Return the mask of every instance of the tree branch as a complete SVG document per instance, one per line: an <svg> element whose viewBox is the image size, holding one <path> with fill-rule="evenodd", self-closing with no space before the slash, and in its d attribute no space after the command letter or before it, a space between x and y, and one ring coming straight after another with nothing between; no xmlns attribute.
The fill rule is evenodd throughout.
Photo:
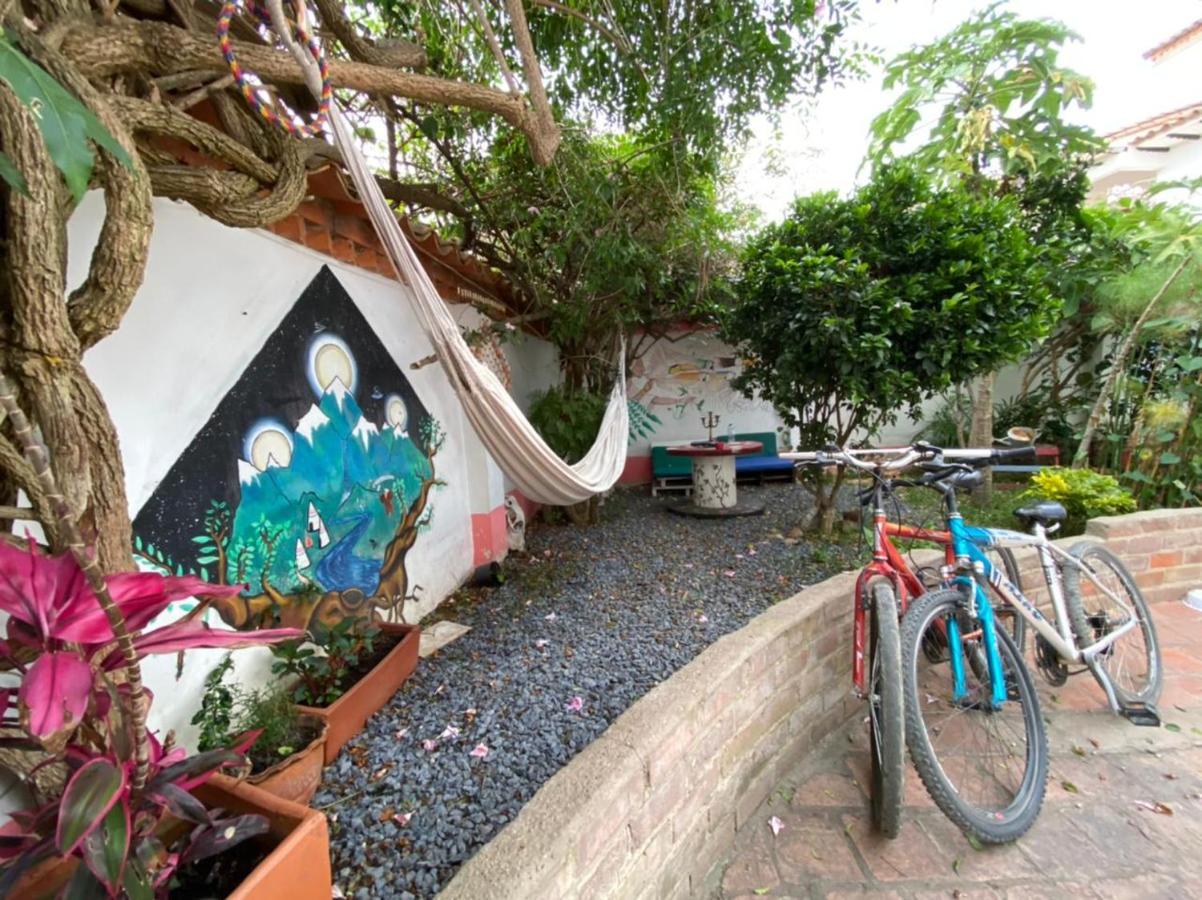
<svg viewBox="0 0 1202 900"><path fill-rule="evenodd" d="M163 75L200 69L224 74L228 69L215 40L160 22L141 21L97 26L84 23L72 25L63 37L62 51L89 79L102 79L121 74ZM549 163L560 140L559 130L550 116L550 109L535 113L524 99L482 85L390 69L375 65L332 59L329 72L334 86L372 94L398 96L429 104L467 107L499 116L527 136L534 160L541 165ZM305 85L305 73L288 53L235 40L234 47L242 65L270 83Z"/></svg>

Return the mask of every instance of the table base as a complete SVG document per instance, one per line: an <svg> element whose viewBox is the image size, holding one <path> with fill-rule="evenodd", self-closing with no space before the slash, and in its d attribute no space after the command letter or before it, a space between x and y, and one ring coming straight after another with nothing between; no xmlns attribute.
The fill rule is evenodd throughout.
<svg viewBox="0 0 1202 900"><path fill-rule="evenodd" d="M678 515L703 518L721 518L760 515L764 514L764 506L760 504L741 502L729 507L720 507L700 506L691 502L671 504L667 506L669 511Z"/></svg>

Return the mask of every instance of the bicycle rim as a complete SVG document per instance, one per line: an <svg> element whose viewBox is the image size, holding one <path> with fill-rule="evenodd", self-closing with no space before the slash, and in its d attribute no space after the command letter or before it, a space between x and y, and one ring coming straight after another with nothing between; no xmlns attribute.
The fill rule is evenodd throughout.
<svg viewBox="0 0 1202 900"><path fill-rule="evenodd" d="M980 639L968 637L981 628L978 621L969 621L961 592L949 589L927 595L909 611L903 624L903 666L906 691L907 736L915 765L934 801L962 830L984 842L1001 843L1014 840L1030 828L1038 814L1046 786L1047 758L1046 737L1034 685L1008 633L997 628L999 648L1011 698L994 710L988 672L966 663ZM955 617L964 638L966 695L955 699L950 652L944 660L932 662L922 651L924 633L946 628L949 617Z"/></svg>
<svg viewBox="0 0 1202 900"><path fill-rule="evenodd" d="M1156 700L1160 691L1161 674L1158 642L1148 607L1132 578L1118 559L1099 544L1086 543L1074 546L1070 552L1097 580L1122 603L1117 603L1093 582L1069 566L1065 567L1066 594L1073 630L1082 647L1095 643L1135 617L1137 624L1099 654L1097 660L1120 700L1150 703Z"/></svg>

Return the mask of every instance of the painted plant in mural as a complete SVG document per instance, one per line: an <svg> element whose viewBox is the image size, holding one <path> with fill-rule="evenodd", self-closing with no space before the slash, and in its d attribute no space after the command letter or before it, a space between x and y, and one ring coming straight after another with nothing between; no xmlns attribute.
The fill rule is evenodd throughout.
<svg viewBox="0 0 1202 900"><path fill-rule="evenodd" d="M664 423L663 417L681 420L688 411L702 412L716 408L723 410L741 410L749 407L749 400L731 387L730 379L739 371L738 360L727 351L723 354L688 351L671 342L661 341L631 364L628 391L630 402L630 441L650 438Z"/></svg>
<svg viewBox="0 0 1202 900"><path fill-rule="evenodd" d="M405 558L433 516L430 494L444 483L435 476L435 458L444 441L442 432L334 276L324 269L281 323L162 482L135 521L135 552L146 564L173 571L192 571L221 583L248 582L249 590L215 604L223 619L239 628L273 621L308 629L354 614L402 618L404 602L421 589L410 584Z"/></svg>

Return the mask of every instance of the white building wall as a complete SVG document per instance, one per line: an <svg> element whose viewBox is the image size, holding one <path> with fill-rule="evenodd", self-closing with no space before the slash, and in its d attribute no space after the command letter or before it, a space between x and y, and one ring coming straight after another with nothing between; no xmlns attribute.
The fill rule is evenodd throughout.
<svg viewBox="0 0 1202 900"><path fill-rule="evenodd" d="M431 498L435 511L429 531L420 534L407 560L411 583L423 586L421 602L405 608L410 622L426 613L461 583L473 564L472 513L487 513L503 500L501 477L465 420L455 396L437 364L412 370L409 365L433 352L399 283L327 258L266 232L227 228L178 203L160 199L154 203L155 225L145 279L119 330L88 352L84 362L107 404L121 442L131 516L140 509L289 310L324 265L330 267L426 407L444 428L447 438L437 457L438 476L449 483ZM178 679L174 656L153 658L145 666L146 678L155 695L150 724L163 732L172 728L188 744L196 732L189 722L202 694L204 676L222 655L214 650L188 652ZM92 191L70 221L70 282L82 281L103 217L103 196ZM253 685L266 683L269 653L256 649L236 652L238 673ZM207 620L216 627L224 627L211 611Z"/></svg>

